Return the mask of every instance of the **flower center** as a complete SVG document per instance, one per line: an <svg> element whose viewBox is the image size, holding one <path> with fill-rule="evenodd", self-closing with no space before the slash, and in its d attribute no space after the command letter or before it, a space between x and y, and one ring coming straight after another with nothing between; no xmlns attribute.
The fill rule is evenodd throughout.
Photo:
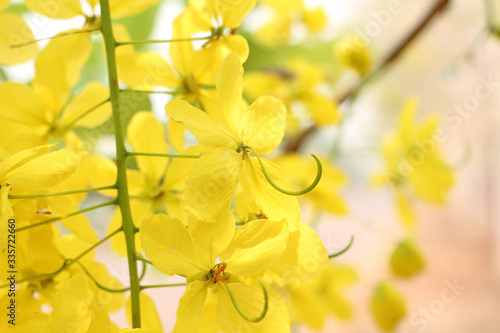
<svg viewBox="0 0 500 333"><path fill-rule="evenodd" d="M230 276L229 274L225 275L224 274L224 270L226 269L227 265L224 261L223 263L216 264L210 271L210 276L212 279L212 283L215 284L219 281L229 280Z"/></svg>

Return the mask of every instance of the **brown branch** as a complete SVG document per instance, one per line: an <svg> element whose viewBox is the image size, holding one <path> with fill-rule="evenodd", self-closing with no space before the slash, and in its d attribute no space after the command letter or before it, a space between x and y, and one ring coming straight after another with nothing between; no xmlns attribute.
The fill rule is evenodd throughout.
<svg viewBox="0 0 500 333"><path fill-rule="evenodd" d="M355 86L337 100L339 104L352 97L356 96L363 87L376 76L377 73L386 68L398 58L403 52L427 26L450 2L450 0L438 0L432 7L415 28L401 41L400 41L381 63L380 65ZM288 144L285 148L285 152L294 152L298 150L307 137L316 131L317 125L313 125L307 129L296 139Z"/></svg>

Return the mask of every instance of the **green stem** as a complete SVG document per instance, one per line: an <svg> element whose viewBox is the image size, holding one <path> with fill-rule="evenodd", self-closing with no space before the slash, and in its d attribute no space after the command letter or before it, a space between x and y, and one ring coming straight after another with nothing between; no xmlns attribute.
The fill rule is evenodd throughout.
<svg viewBox="0 0 500 333"><path fill-rule="evenodd" d="M169 94L173 95L186 93L185 92L185 91L178 90L170 91L158 91L148 90L128 89L120 89L120 92L123 93L135 93L154 94Z"/></svg>
<svg viewBox="0 0 500 333"><path fill-rule="evenodd" d="M91 29L87 29L75 30L61 33L57 35L51 37L43 38L36 40L29 41L21 44L11 45L11 48L17 48L25 46L36 43L41 41L50 40L61 37L71 35L77 34L88 33L100 30L100 28L93 28Z"/></svg>
<svg viewBox="0 0 500 333"><path fill-rule="evenodd" d="M44 221L19 228L16 230L19 232L50 223L54 222L77 215L94 210L99 208L116 204L116 200L112 200L98 205L93 206L80 210L67 214L67 215L55 217Z"/></svg>
<svg viewBox="0 0 500 333"><path fill-rule="evenodd" d="M66 259L63 264L61 268L54 272L50 273L46 273L33 276L17 281L18 284L24 282L28 281L42 278L47 277L53 277L57 275L61 272L66 268L70 266L76 262L95 248L109 239L115 235L123 229L119 228L108 235L104 238L93 245L84 251L74 259ZM6 287L11 284L0 285L0 288Z"/></svg>
<svg viewBox="0 0 500 333"><path fill-rule="evenodd" d="M341 255L347 251L351 246L352 245L354 240L354 236L351 236L351 238L349 244L342 250L334 254L329 255L328 258L330 259Z"/></svg>
<svg viewBox="0 0 500 333"><path fill-rule="evenodd" d="M207 40L213 37L211 36L207 36L205 37L187 38L183 39L179 39L159 40L148 40L132 41L120 42L116 42L116 47L118 47L124 45L136 45L149 44L162 43L179 42L192 41L203 40Z"/></svg>
<svg viewBox="0 0 500 333"><path fill-rule="evenodd" d="M117 201L121 211L122 219L122 227L124 232L126 244L129 272L131 299L131 308L132 328L141 328L141 319L139 295L141 291L135 254L136 253L135 240L136 228L133 221L131 213L127 180L127 165L126 161L127 157L125 146L124 132L120 108L120 94L116 64L115 48L119 45L114 38L110 11L109 0L100 0L101 12L101 29L105 46L108 74L109 86L115 136L116 148L116 154L117 176L116 185L118 192Z"/></svg>
<svg viewBox="0 0 500 333"><path fill-rule="evenodd" d="M60 192L48 193L44 193L28 195L9 195L8 199L29 199L36 198L49 197L67 195L83 193L89 192L93 192L110 189L116 189L116 185L112 185L108 186L92 188L77 190Z"/></svg>
<svg viewBox="0 0 500 333"><path fill-rule="evenodd" d="M84 251L79 255L73 259L71 259L69 264L67 265L70 265L77 261L83 257L97 247L103 243L111 238L118 233L123 230L122 227L120 227L93 245L88 248L88 249Z"/></svg>
<svg viewBox="0 0 500 333"><path fill-rule="evenodd" d="M141 290L153 288L173 287L184 286L188 285L185 283L184 283L180 283L176 284L165 284L153 285L149 285L141 286Z"/></svg>
<svg viewBox="0 0 500 333"><path fill-rule="evenodd" d="M226 283L228 282L223 281L224 285L225 285L233 305L240 315L246 320L250 322L255 323L259 322L264 319L265 315L267 314L268 306L268 295L267 290L264 285L262 281L259 279L257 279L259 283L260 284L264 294L265 302L263 312L256 318L252 318L247 315L239 305L235 297L230 289L228 284Z"/></svg>
<svg viewBox="0 0 500 333"><path fill-rule="evenodd" d="M120 293L125 292L130 290L130 288L126 288L116 289L109 288L104 286L97 281L85 267L84 265L79 262L76 262L82 269L91 280L95 283L97 287L105 291L113 293Z"/></svg>
<svg viewBox="0 0 500 333"><path fill-rule="evenodd" d="M63 130L66 130L72 128L76 123L77 122L92 112L97 109L101 106L108 102L111 99L107 98L108 99L104 100L81 114L73 120L67 124L65 126L64 124Z"/></svg>
<svg viewBox="0 0 500 333"><path fill-rule="evenodd" d="M322 174L322 167L321 163L317 157L313 154L311 155L315 160L317 164L317 174L315 179L311 185L306 188L302 190L296 191L287 190L281 187L275 183L270 176L261 159L259 155L250 147L244 147L251 150L256 156L261 168L264 175L268 182L277 190L282 193L289 195L296 196L305 194L311 191L319 182L321 178Z"/></svg>
<svg viewBox="0 0 500 333"><path fill-rule="evenodd" d="M145 156L160 157L179 158L198 158L201 156L199 155L192 155L172 154L153 153L137 152L127 152L127 156Z"/></svg>

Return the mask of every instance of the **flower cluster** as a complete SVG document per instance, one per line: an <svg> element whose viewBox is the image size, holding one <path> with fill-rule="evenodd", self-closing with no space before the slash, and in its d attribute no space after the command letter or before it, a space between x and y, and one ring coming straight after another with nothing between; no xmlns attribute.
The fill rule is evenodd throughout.
<svg viewBox="0 0 500 333"><path fill-rule="evenodd" d="M142 282L148 266L153 266L164 275L184 277L185 291L178 304L175 332L290 332L290 325L301 322L319 330L330 313L342 320L350 319L355 311L344 291L358 276L351 266L332 263L322 239L314 229L314 221L304 223L303 209L339 215L348 214L348 207L339 192L347 183L347 178L328 156L308 158L286 147L311 125L328 129L343 120L338 103L331 92L336 82L317 65L298 56L278 66L245 72L243 67L250 54L249 42L240 32L243 19L256 5L256 0L191 0L172 23L172 39L155 41L132 40L126 19L153 12L158 1L106 0L25 0L25 9L51 19L81 18L84 22L80 28L59 32L40 50L22 16L9 10L9 3L0 0L0 41L0 65L8 66L33 60L35 71L30 83L0 82L0 144L0 265L2 272L15 271L15 291L4 274L0 278L0 302L2 314L16 294L15 322L0 321L0 332L163 332L157 315L169 309L157 308L144 289L179 286L170 284L148 285ZM403 174L402 159L411 157L412 149L431 135L437 123L430 121L420 128L411 124L415 108L408 107L401 117L401 130L389 137L382 148L388 169L376 178L395 190L398 209L407 225L415 222L408 201L408 191L428 200L442 202L452 183L452 172L434 146L410 174ZM261 6L273 9L274 20L265 24L256 34L253 43L273 44L274 39L286 43L293 23L305 24L311 32L323 29L326 17L321 8L307 9L301 1L267 1ZM404 313L404 303L398 292L385 282L376 288L371 309L382 329L393 329ZM424 267L423 259L410 237L399 244L390 261L394 275L412 277ZM109 263L103 264L96 248L108 240L116 254L127 258L127 280L112 275ZM350 66L364 76L372 64L368 49L342 55L345 67L337 60L337 79ZM142 97L158 93L172 96L159 117L126 96ZM98 81L104 73L88 74L92 58L103 59L100 46L104 47L108 83ZM116 150L105 155L94 139L113 132ZM120 328L110 320L110 314L125 308L132 328ZM148 43L170 43L169 55L137 47ZM16 224L15 249L9 241L7 226L13 219ZM108 213L90 218L85 213L108 206Z"/></svg>

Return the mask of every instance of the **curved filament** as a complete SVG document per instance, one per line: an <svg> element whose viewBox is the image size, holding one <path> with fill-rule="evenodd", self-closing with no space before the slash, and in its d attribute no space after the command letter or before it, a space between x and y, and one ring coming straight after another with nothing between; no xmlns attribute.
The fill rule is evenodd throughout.
<svg viewBox="0 0 500 333"><path fill-rule="evenodd" d="M264 319L264 318L267 313L268 309L268 295L267 290L264 285L262 281L259 279L257 279L259 283L260 284L264 295L265 301L264 307L263 311L258 317L254 318L249 317L241 308L238 303L230 289L228 284L225 281L223 282L229 294L231 300L235 308L242 317L246 320L250 322L255 323L259 322Z"/></svg>

